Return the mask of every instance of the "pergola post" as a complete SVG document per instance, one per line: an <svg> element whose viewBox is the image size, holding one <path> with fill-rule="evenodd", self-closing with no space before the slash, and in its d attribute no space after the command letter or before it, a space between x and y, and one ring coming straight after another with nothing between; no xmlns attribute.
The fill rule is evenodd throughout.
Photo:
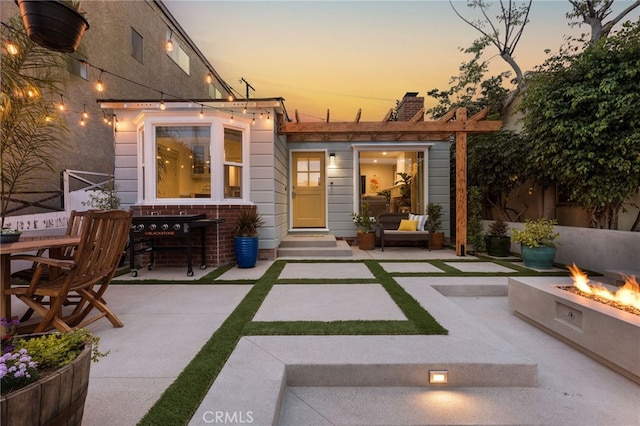
<svg viewBox="0 0 640 426"><path fill-rule="evenodd" d="M467 239L467 132L456 132L455 138L456 140L456 254L463 257L466 253ZM466 116L466 109L464 113Z"/></svg>

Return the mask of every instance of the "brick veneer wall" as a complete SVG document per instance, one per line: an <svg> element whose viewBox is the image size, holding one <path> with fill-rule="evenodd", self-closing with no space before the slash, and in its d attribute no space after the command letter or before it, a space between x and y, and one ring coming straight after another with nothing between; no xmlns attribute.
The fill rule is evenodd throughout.
<svg viewBox="0 0 640 426"><path fill-rule="evenodd" d="M205 228L205 262L208 267L214 267L236 263L234 252L233 231L236 219L242 210L255 210L257 206L249 205L154 205L152 206L133 206L134 215L148 215L152 213L162 215L178 215L182 212L186 214L205 214L207 219L226 219L223 223ZM186 250L170 250L168 251L156 251L155 256L155 265L172 266L186 266L187 262ZM194 269L198 269L201 262L201 240L199 230L192 233L194 247L192 259ZM184 246L185 242L183 237L164 237L156 239L155 245L159 247L168 246ZM149 259L148 253L136 256L136 262L144 266L148 265ZM260 258L269 258L269 253L261 253Z"/></svg>

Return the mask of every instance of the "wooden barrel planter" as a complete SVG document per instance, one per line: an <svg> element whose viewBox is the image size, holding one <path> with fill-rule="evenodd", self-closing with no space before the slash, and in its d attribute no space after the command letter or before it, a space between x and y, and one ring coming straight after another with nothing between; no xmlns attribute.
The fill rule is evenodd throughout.
<svg viewBox="0 0 640 426"><path fill-rule="evenodd" d="M81 426L88 387L91 362L91 345L87 344L83 352L68 365L45 377L23 388L10 393L0 398L0 416L3 424L14 426L54 425Z"/></svg>

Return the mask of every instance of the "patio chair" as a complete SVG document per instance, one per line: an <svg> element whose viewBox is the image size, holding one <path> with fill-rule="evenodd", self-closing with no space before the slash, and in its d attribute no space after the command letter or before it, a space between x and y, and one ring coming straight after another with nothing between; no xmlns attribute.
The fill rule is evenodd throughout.
<svg viewBox="0 0 640 426"><path fill-rule="evenodd" d="M64 236L79 236L82 226L87 215L87 211L80 211L73 210L70 214L66 231ZM33 262L29 268L21 270L11 274L12 280L20 280L27 283L31 282L35 273L38 262ZM63 249L59 256L60 259L72 259L76 246L70 246ZM49 267L45 267L41 272L40 277L40 281L50 281ZM20 319L21 324L26 321L34 314L33 309L29 308ZM73 303L77 303L77 298L69 294L69 298L65 301L65 305ZM39 250L35 257L43 257L46 250ZM45 299L42 296L41 300Z"/></svg>
<svg viewBox="0 0 640 426"><path fill-rule="evenodd" d="M13 294L43 318L35 327L34 332L42 332L54 327L61 331L68 331L86 326L104 316L116 327L122 327L123 323L118 318L106 305L103 296L115 272L127 239L131 224L132 212L115 211L91 211L87 213L80 231L80 242L73 255L73 259L57 259L27 255L15 257L37 262L34 275L28 287L13 287L7 290L7 294ZM62 308L70 293L79 295L80 300L71 314L65 316ZM62 272L59 276L48 281L41 280L41 274L47 266L61 268ZM96 309L98 313L87 319L92 310ZM42 301L48 296L51 301Z"/></svg>

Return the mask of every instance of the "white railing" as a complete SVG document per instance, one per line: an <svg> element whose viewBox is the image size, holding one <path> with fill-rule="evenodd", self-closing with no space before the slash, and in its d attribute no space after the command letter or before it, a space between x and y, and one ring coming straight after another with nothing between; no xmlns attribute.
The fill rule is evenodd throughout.
<svg viewBox="0 0 640 426"><path fill-rule="evenodd" d="M63 173L63 192L65 211L52 212L14 216L6 216L4 226L26 232L50 233L55 233L62 229L66 229L68 219L69 215L72 210L87 210L86 203L90 200L89 195L89 191L96 190L113 181L113 176L109 174L94 172L75 170L65 170ZM83 187L72 191L71 186L74 181L80 182Z"/></svg>

